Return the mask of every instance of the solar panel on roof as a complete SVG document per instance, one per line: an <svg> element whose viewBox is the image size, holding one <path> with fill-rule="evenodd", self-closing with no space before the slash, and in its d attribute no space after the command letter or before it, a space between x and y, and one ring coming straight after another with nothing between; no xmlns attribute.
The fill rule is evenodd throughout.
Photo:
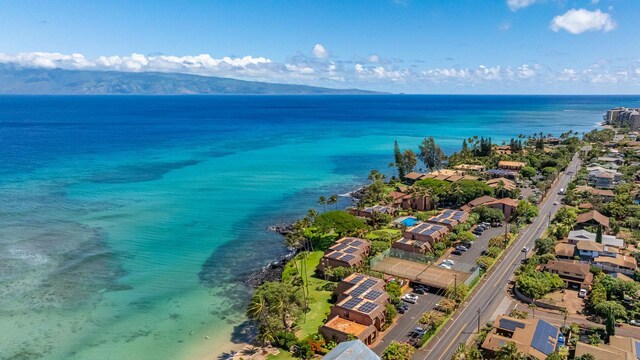
<svg viewBox="0 0 640 360"><path fill-rule="evenodd" d="M347 254L347 255L342 256L341 260L347 262L352 260L356 258L354 257L356 256L352 255Z"/></svg>
<svg viewBox="0 0 640 360"><path fill-rule="evenodd" d="M339 244L331 247L332 250L338 251L342 251L348 247L348 245L344 244Z"/></svg>
<svg viewBox="0 0 640 360"><path fill-rule="evenodd" d="M636 358L639 359L640 359L640 341L635 341L636 354Z"/></svg>
<svg viewBox="0 0 640 360"><path fill-rule="evenodd" d="M369 313L378 307L379 305L368 301L363 304L359 306L357 310L361 312L368 313Z"/></svg>
<svg viewBox="0 0 640 360"><path fill-rule="evenodd" d="M542 320L539 320L538 325L535 330L531 344L532 347L547 355L551 354L555 349L555 343L550 343L549 338L557 339L558 329L550 324Z"/></svg>
<svg viewBox="0 0 640 360"><path fill-rule="evenodd" d="M325 256L331 259L335 259L336 260L340 258L341 255L342 257L342 253L337 252L333 252Z"/></svg>
<svg viewBox="0 0 640 360"><path fill-rule="evenodd" d="M363 275L358 275L356 276L352 279L349 281L352 283L357 283L361 281L364 277Z"/></svg>
<svg viewBox="0 0 640 360"><path fill-rule="evenodd" d="M503 318L499 320L499 327L503 329L506 329L510 331L515 331L517 327L518 328L523 328L526 326L522 323L513 321L513 320Z"/></svg>
<svg viewBox="0 0 640 360"><path fill-rule="evenodd" d="M361 299L359 298L352 298L342 305L343 308L350 309L350 310L355 308L361 301Z"/></svg>
<svg viewBox="0 0 640 360"><path fill-rule="evenodd" d="M382 292L376 290L372 290L364 296L365 299L370 300L375 300L381 296L382 294Z"/></svg>
<svg viewBox="0 0 640 360"><path fill-rule="evenodd" d="M358 286L351 291L350 290L349 295L356 297L360 296L361 295L368 290L368 287L364 286L362 284Z"/></svg>
<svg viewBox="0 0 640 360"><path fill-rule="evenodd" d="M343 251L347 253L349 254L352 254L358 251L358 249L353 247L348 247L348 248Z"/></svg>
<svg viewBox="0 0 640 360"><path fill-rule="evenodd" d="M369 288L373 286L378 283L376 281L371 279L368 279L361 284L364 286L366 286L366 288Z"/></svg>
<svg viewBox="0 0 640 360"><path fill-rule="evenodd" d="M354 241L353 242L352 240L351 245L356 247L358 246L361 246L362 245L362 241L356 240Z"/></svg>

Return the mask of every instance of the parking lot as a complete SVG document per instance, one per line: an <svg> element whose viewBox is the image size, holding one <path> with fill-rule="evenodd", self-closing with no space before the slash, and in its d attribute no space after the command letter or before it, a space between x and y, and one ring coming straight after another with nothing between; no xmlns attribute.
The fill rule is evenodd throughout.
<svg viewBox="0 0 640 360"><path fill-rule="evenodd" d="M492 238L499 235L503 235L505 230L504 226L499 227L491 227L484 231L473 243L471 248L466 251L462 252L462 255L453 255L452 253L453 249L448 250L446 254L437 261L435 265L440 265L443 261L448 259L453 261L452 270L462 272L471 272L471 269L476 266L476 261L481 255L482 251L487 249L489 241Z"/></svg>

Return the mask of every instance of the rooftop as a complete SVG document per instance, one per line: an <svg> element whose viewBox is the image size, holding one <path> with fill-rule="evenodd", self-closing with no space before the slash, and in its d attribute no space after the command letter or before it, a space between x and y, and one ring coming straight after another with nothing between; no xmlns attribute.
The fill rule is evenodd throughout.
<svg viewBox="0 0 640 360"><path fill-rule="evenodd" d="M590 272L590 268L589 264L584 264L565 261L557 261L549 261L544 267L545 270L553 270L566 273L577 274L581 275L584 278L588 277L591 273Z"/></svg>
<svg viewBox="0 0 640 360"><path fill-rule="evenodd" d="M509 198L501 198L503 199L499 199L486 203L486 205L501 204L513 207L517 207L518 206L518 202L516 200Z"/></svg>
<svg viewBox="0 0 640 360"><path fill-rule="evenodd" d="M589 232L585 230L575 230L569 232L568 236L568 240L573 242L584 241L596 241L596 234ZM606 235L602 234L602 244L607 245L614 246L620 248L624 248L624 240L616 238L615 236L610 235Z"/></svg>
<svg viewBox="0 0 640 360"><path fill-rule="evenodd" d="M607 217L595 210L592 210L582 214L578 214L576 222L578 223L582 223L594 221L607 228L609 227L609 218Z"/></svg>
<svg viewBox="0 0 640 360"><path fill-rule="evenodd" d="M324 326L338 331L347 334L351 334L357 337L369 329L369 326L360 324L346 319L344 319L338 316L334 316L334 317L327 321Z"/></svg>
<svg viewBox="0 0 640 360"><path fill-rule="evenodd" d="M370 349L360 340L353 340L340 343L333 349L322 358L325 360L380 360L380 357L377 355Z"/></svg>
<svg viewBox="0 0 640 360"><path fill-rule="evenodd" d="M449 231L447 228L441 225L430 223L421 223L411 228L407 229L407 232L414 234L429 236L436 236L441 235Z"/></svg>
<svg viewBox="0 0 640 360"><path fill-rule="evenodd" d="M490 196L486 196L486 195L477 198L469 202L468 205L471 207L479 206L480 205L496 200L496 199Z"/></svg>
<svg viewBox="0 0 640 360"><path fill-rule="evenodd" d="M618 255L614 258L605 256L599 256L592 261L595 263L609 264L616 265L619 267L631 269L637 269L637 264L636 259L632 256Z"/></svg>
<svg viewBox="0 0 640 360"><path fill-rule="evenodd" d="M554 251L557 257L558 256L571 257L574 255L575 251L575 245L566 243L557 243L554 248Z"/></svg>
<svg viewBox="0 0 640 360"><path fill-rule="evenodd" d="M557 339L559 332L558 328L541 319L517 319L505 316L499 316L494 323L494 329L487 336L481 348L497 351L508 342L515 342L519 352L524 352L538 359L544 359L555 350L557 343ZM505 333L511 336L500 335Z"/></svg>

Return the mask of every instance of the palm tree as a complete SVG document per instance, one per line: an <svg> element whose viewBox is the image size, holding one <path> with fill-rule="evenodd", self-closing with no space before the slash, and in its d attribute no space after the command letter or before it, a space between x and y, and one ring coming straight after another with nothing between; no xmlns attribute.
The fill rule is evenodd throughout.
<svg viewBox="0 0 640 360"><path fill-rule="evenodd" d="M531 311L532 309L532 316L535 320L535 311L537 307L534 303L530 303L532 304L528 304L528 307Z"/></svg>
<svg viewBox="0 0 640 360"><path fill-rule="evenodd" d="M520 356L516 345L515 342L509 341L504 345L500 348L496 354L496 359L501 360L516 360L520 359Z"/></svg>
<svg viewBox="0 0 640 360"><path fill-rule="evenodd" d="M497 184L496 189L496 193L500 198L504 197L504 192L506 191L505 184L503 180L500 180Z"/></svg>
<svg viewBox="0 0 640 360"><path fill-rule="evenodd" d="M334 204L336 205L335 209L337 210L338 199L338 195L336 194L332 194L327 201L328 206L329 205L333 205Z"/></svg>
<svg viewBox="0 0 640 360"><path fill-rule="evenodd" d="M451 360L466 360L469 358L467 353L468 349L465 343L461 342L458 345L458 346L452 355Z"/></svg>
<svg viewBox="0 0 640 360"><path fill-rule="evenodd" d="M455 183L454 183L451 189L451 193L454 197L456 205L460 205L462 202L462 197L464 193L463 189L461 188L459 184Z"/></svg>
<svg viewBox="0 0 640 360"><path fill-rule="evenodd" d="M313 209L309 209L306 216L309 220L310 222L314 222L318 215L318 213Z"/></svg>
<svg viewBox="0 0 640 360"><path fill-rule="evenodd" d="M325 196L320 196L318 202L319 204L323 206L323 212L325 212L326 211L327 199Z"/></svg>
<svg viewBox="0 0 640 360"><path fill-rule="evenodd" d="M568 310L565 308L561 308L560 311L563 316L563 327L566 327L566 322L568 315Z"/></svg>

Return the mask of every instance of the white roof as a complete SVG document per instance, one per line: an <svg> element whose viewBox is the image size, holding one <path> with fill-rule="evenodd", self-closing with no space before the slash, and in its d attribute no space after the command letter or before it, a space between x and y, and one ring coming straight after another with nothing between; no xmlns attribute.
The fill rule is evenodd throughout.
<svg viewBox="0 0 640 360"><path fill-rule="evenodd" d="M595 241L596 237L596 234L589 232L585 230L577 230L575 231L570 231L568 237L570 241ZM605 245L614 246L620 248L624 248L624 240L616 238L615 236L603 234L602 239L602 244Z"/></svg>

